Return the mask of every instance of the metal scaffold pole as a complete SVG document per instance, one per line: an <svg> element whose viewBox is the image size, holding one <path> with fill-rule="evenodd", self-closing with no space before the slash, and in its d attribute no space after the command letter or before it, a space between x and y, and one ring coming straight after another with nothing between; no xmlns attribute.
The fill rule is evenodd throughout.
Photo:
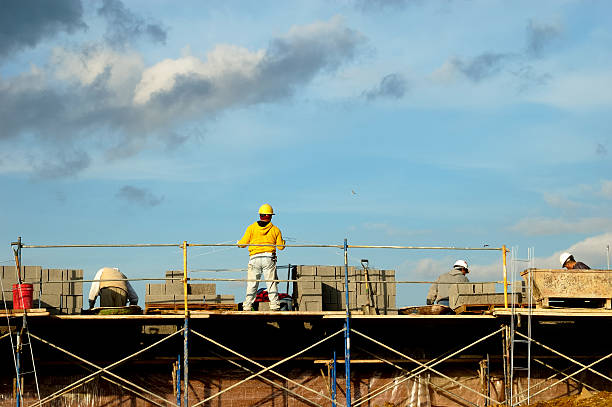
<svg viewBox="0 0 612 407"><path fill-rule="evenodd" d="M184 304L185 308L184 325L184 350L183 360L184 366L183 370L184 376L184 406L188 407L188 390L189 386L188 365L188 347L189 325L189 315L187 299L187 294L188 290L187 283L187 242L183 240L183 268L184 274L183 278L184 290Z"/></svg>
<svg viewBox="0 0 612 407"><path fill-rule="evenodd" d="M346 309L345 332L345 365L346 387L346 406L350 407L351 405L350 359L350 315L349 292L348 267L348 250L347 239L344 239L344 253L345 275L345 295Z"/></svg>

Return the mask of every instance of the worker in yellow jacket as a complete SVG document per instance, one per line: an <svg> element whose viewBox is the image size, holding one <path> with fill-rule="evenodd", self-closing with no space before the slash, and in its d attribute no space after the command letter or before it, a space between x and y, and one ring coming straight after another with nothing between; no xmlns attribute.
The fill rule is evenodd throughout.
<svg viewBox="0 0 612 407"><path fill-rule="evenodd" d="M271 310L280 310L280 305L278 297L277 282L268 281L277 279L276 272L276 249L283 250L285 244L280 229L271 223L272 216L274 215L273 209L269 204L265 204L260 207L259 212L260 220L250 225L246 230L243 237L237 243L240 248L248 247L250 257L248 265L248 272L247 276L248 280L246 288L246 297L243 303L243 310L251 310L255 299L259 281L256 281L263 275L266 281Z"/></svg>

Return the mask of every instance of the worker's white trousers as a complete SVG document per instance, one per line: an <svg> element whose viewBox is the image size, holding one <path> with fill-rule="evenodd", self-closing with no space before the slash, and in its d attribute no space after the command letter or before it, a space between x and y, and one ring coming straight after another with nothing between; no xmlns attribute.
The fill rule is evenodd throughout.
<svg viewBox="0 0 612 407"><path fill-rule="evenodd" d="M273 261L271 257L256 257L251 259L248 264L248 269L247 276L248 280L259 280L263 274L265 280L272 280L276 279L276 261ZM258 287L259 281L248 281L246 288L246 297L243 303L243 310L250 310L252 305L255 300ZM270 310L278 310L280 306L278 297L277 282L266 281L268 295L270 302Z"/></svg>

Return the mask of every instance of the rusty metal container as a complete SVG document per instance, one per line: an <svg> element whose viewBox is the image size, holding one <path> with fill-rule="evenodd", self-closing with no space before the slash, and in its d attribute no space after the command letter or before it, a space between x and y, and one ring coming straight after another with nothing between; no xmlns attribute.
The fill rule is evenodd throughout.
<svg viewBox="0 0 612 407"><path fill-rule="evenodd" d="M598 299L606 299L606 309L610 306L610 298L612 298L612 271L608 270L589 270L527 269L520 274L529 285L530 283L530 277L533 278L533 296L536 301L546 303L548 299L553 298Z"/></svg>

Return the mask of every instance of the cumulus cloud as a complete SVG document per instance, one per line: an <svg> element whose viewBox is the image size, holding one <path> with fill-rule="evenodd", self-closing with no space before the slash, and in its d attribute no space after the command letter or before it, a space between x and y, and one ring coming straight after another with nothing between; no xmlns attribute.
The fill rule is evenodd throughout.
<svg viewBox="0 0 612 407"><path fill-rule="evenodd" d="M544 201L550 206L566 210L572 210L577 209L584 206L584 204L574 201L568 199L564 196L557 194L547 192L543 194Z"/></svg>
<svg viewBox="0 0 612 407"><path fill-rule="evenodd" d="M546 257L536 258L535 263L536 267L543 268L560 268L559 261L559 255L564 252L568 252L574 255L576 260L584 262L592 268L607 268L607 246L612 247L612 233L605 233L595 236L589 237L568 247L557 251L550 256Z"/></svg>
<svg viewBox="0 0 612 407"><path fill-rule="evenodd" d="M596 154L602 156L606 156L608 151L605 145L600 143L597 143L596 148Z"/></svg>
<svg viewBox="0 0 612 407"><path fill-rule="evenodd" d="M512 58L512 54L502 53L486 52L473 58L464 58L454 57L449 59L439 68L433 74L433 78L444 80L451 80L458 76L462 76L476 83L492 76L500 72L503 67L505 62Z"/></svg>
<svg viewBox="0 0 612 407"><path fill-rule="evenodd" d="M27 47L34 47L40 42L61 32L71 33L77 30L87 28L82 19L83 10L81 0L64 0L48 1L26 0L4 0L1 5L2 9L0 13L0 58Z"/></svg>
<svg viewBox="0 0 612 407"><path fill-rule="evenodd" d="M562 27L557 24L547 24L541 23L531 20L528 24L526 29L527 39L527 47L526 51L527 55L536 58L541 57L547 46L549 46L555 39L559 37L562 31Z"/></svg>
<svg viewBox="0 0 612 407"><path fill-rule="evenodd" d="M364 92L363 95L369 100L374 100L380 98L401 99L407 91L408 85L404 76L398 73L393 73L383 77L379 84L372 89Z"/></svg>
<svg viewBox="0 0 612 407"><path fill-rule="evenodd" d="M117 197L128 202L136 204L145 207L153 207L158 205L163 202L164 198L163 196L157 196L147 189L135 187L136 186L124 185L116 194Z"/></svg>
<svg viewBox="0 0 612 407"><path fill-rule="evenodd" d="M413 4L422 3L422 0L356 0L354 4L356 8L365 12L378 11L391 10L402 9L408 5Z"/></svg>
<svg viewBox="0 0 612 407"><path fill-rule="evenodd" d="M297 87L309 83L318 73L335 71L342 64L353 59L364 40L359 33L344 26L338 17L326 22L318 22L310 25L293 27L287 35L272 40L266 50L250 51L241 47L224 45L218 46L208 54L205 61L189 56L174 60L165 60L145 71L142 80L138 85L134 99L135 104L165 105L181 111L204 111L212 112L232 106L271 102L291 96Z"/></svg>
<svg viewBox="0 0 612 407"><path fill-rule="evenodd" d="M88 151L93 159L101 150L110 158L121 158L156 145L170 145L185 137L177 133L175 125L193 120L206 120L227 109L284 100L309 83L316 75L333 72L356 56L365 40L361 34L344 26L340 18L294 27L286 34L271 40L268 48L254 51L234 45L220 45L211 50L205 60L190 56L164 60L146 69L140 56L131 52L98 45L69 50L61 48L53 50L48 69L34 68L31 72L0 80L0 121L3 127L0 139L36 140L37 146L54 151Z"/></svg>
<svg viewBox="0 0 612 407"><path fill-rule="evenodd" d="M599 217L572 219L560 218L549 218L542 217L538 218L526 218L521 220L509 229L527 235L554 235L572 233L594 233L612 229L612 218Z"/></svg>
<svg viewBox="0 0 612 407"><path fill-rule="evenodd" d="M154 42L158 43L165 44L167 35L166 30L159 22L149 21L127 9L120 0L103 0L101 7L97 10L98 14L106 19L108 25L105 37L109 44L119 47L123 47L136 38L144 37Z"/></svg>
<svg viewBox="0 0 612 407"><path fill-rule="evenodd" d="M600 195L606 198L611 199L612 199L612 180L603 180L601 183Z"/></svg>

